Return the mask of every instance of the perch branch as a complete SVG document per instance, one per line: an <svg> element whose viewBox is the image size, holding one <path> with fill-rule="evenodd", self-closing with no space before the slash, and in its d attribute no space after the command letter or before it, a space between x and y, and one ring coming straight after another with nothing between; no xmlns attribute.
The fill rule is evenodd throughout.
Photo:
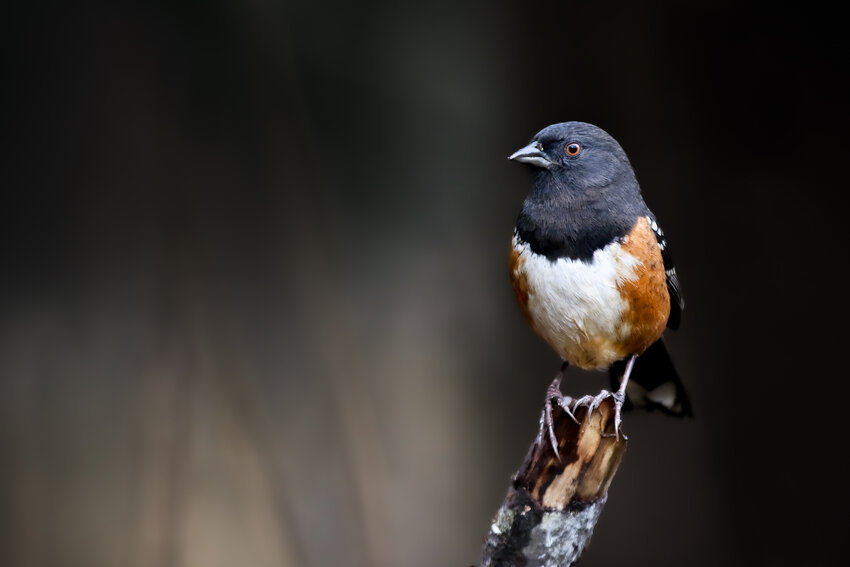
<svg viewBox="0 0 850 567"><path fill-rule="evenodd" d="M505 499L493 520L477 567L540 567L569 566L575 563L588 543L607 497L607 490L615 474L626 446L624 434L614 435L614 401L608 398L586 420L586 407L579 408L575 415L578 425L557 404L553 404L553 420L561 460L557 458L545 435L540 436L531 446L521 467L514 476Z"/></svg>

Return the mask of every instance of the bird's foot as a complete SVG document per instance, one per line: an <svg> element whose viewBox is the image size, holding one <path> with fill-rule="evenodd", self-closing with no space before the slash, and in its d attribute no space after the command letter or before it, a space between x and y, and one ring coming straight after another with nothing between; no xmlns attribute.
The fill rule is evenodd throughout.
<svg viewBox="0 0 850 567"><path fill-rule="evenodd" d="M555 455L560 462L560 456L558 450L558 442L555 435L552 415L553 405L557 404L572 420L578 424L578 422L573 413L572 407L575 402L573 398L564 395L560 390L561 375L559 373L547 389L546 398L543 411L540 420L540 427L537 438L537 444L542 443L544 434L548 434L548 439Z"/></svg>
<svg viewBox="0 0 850 567"><path fill-rule="evenodd" d="M572 408L574 412L581 406L587 406L586 421L589 422L592 412L598 408L605 399L610 398L614 399L614 434L601 433L603 437L615 437L619 440L620 427L621 423L621 413L625 398L625 394L619 391L615 392L611 392L603 390L595 396L586 395L574 401Z"/></svg>

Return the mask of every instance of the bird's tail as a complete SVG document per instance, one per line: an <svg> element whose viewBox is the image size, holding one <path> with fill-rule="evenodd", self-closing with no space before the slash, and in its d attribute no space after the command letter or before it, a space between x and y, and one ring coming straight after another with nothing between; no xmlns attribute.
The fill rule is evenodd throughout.
<svg viewBox="0 0 850 567"><path fill-rule="evenodd" d="M670 415L681 417L689 417L693 415L689 398L674 366L663 340L659 339L642 354L635 361L626 391L628 400L625 407L632 406L649 410L657 409ZM626 361L618 361L608 369L613 388L617 389L625 370Z"/></svg>

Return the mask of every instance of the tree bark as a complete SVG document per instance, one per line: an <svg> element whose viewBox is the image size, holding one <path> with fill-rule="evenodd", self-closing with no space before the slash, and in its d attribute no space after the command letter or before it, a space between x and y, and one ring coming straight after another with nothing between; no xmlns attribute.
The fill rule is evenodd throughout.
<svg viewBox="0 0 850 567"><path fill-rule="evenodd" d="M607 490L616 472L626 446L626 440L622 433L614 434L614 401L609 397L587 418L586 407L580 407L575 414L578 425L557 404L553 404L553 421L560 459L556 456L546 435L541 435L532 444L521 467L514 476L505 499L493 520L477 567L549 567L574 565L589 542L592 532L607 498Z"/></svg>

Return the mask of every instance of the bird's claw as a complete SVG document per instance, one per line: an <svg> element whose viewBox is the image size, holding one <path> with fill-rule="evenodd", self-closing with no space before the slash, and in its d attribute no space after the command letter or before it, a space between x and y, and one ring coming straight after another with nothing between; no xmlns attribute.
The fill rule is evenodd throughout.
<svg viewBox="0 0 850 567"><path fill-rule="evenodd" d="M610 397L614 400L614 434L602 433L602 437L615 437L619 440L620 427L621 423L621 413L625 398L624 392L611 392L603 390L595 396L586 395L574 401L572 408L574 412L581 406L587 406L586 420L589 424L591 415L601 404L604 400Z"/></svg>
<svg viewBox="0 0 850 567"><path fill-rule="evenodd" d="M560 390L560 375L553 380L547 390L546 399L540 422L540 430L538 436L538 441L541 441L545 430L548 435L548 439L555 455L560 460L557 438L555 434L552 413L553 404L557 404L577 425L579 423L573 412L573 408L575 400L569 396L565 396Z"/></svg>

